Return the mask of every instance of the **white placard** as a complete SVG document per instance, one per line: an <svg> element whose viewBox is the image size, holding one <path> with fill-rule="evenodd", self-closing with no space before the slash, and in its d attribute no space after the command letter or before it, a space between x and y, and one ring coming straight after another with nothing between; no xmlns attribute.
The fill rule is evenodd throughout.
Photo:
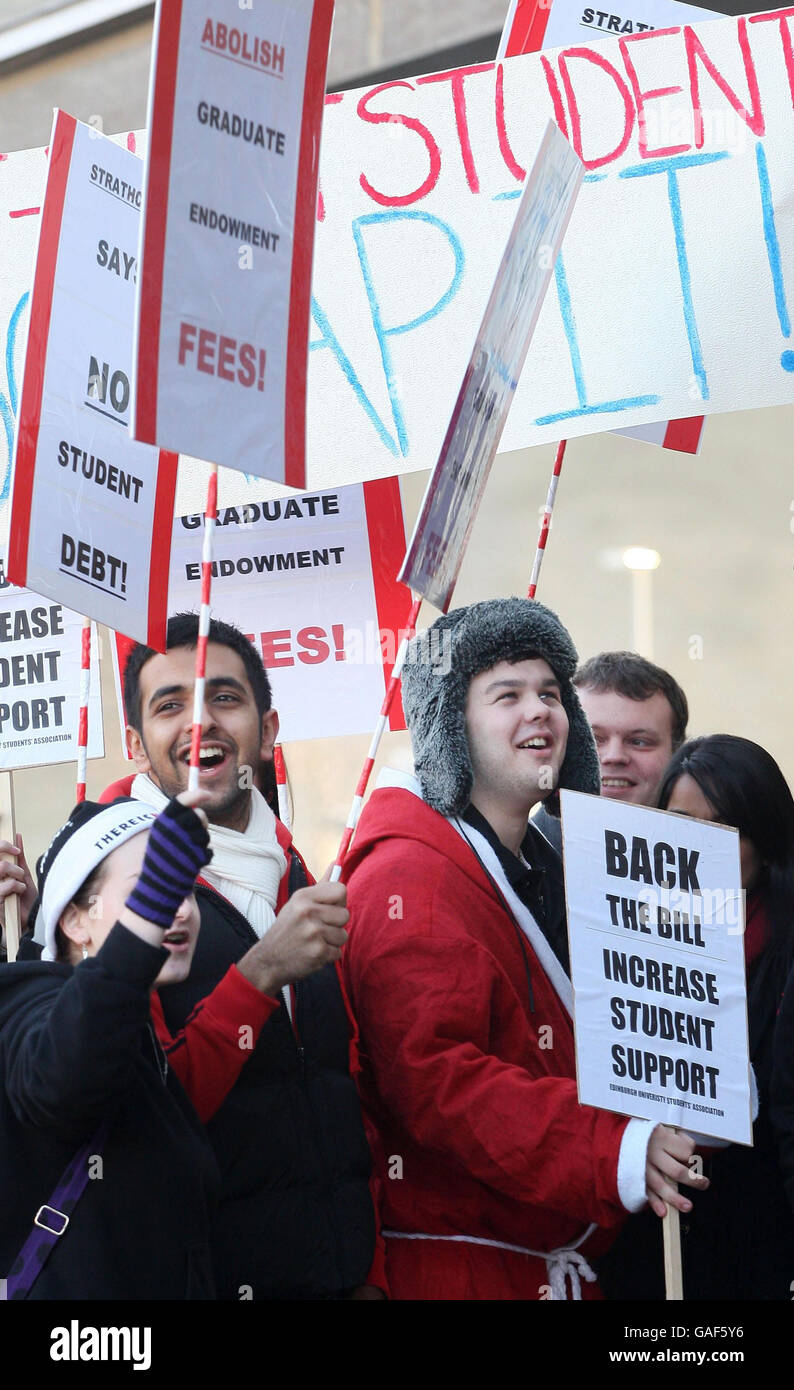
<svg viewBox="0 0 794 1390"><path fill-rule="evenodd" d="M558 129L550 121L527 180L440 455L430 480L399 578L441 610L447 613L466 547L568 221L581 185L584 168Z"/></svg>
<svg viewBox="0 0 794 1390"><path fill-rule="evenodd" d="M176 458L130 440L128 431L133 310L142 165L139 157L62 112L55 113L46 197L42 216L17 427L8 571L14 581L139 639L163 646L165 622L164 585L176 474Z"/></svg>
<svg viewBox="0 0 794 1390"><path fill-rule="evenodd" d="M564 790L561 794L564 862L574 1003L578 1085L580 1102L731 1141L752 1144L752 1135L744 948L744 914L738 832L725 826Z"/></svg>
<svg viewBox="0 0 794 1390"><path fill-rule="evenodd" d="M5 554L0 552L0 770L9 771L27 767L76 761L81 668L82 618L59 605L9 583L5 573ZM104 757L98 633L92 624L91 677L88 718L88 757Z"/></svg>
<svg viewBox="0 0 794 1390"><path fill-rule="evenodd" d="M305 409L311 275L322 106L333 0L257 0L257 6L232 6L228 0L181 0L180 4L158 3L154 36L139 290L136 321L134 432L139 439L299 487L305 485Z"/></svg>
<svg viewBox="0 0 794 1390"><path fill-rule="evenodd" d="M212 589L212 617L234 623L252 640L268 672L280 721L279 742L372 732L411 606L411 592L395 578L405 550L405 531L399 481L394 478L325 492L251 502L240 508L219 506L215 532ZM174 518L168 614L199 610L203 516L197 513ZM399 699L391 710L390 729L406 728ZM117 666L123 669L129 644L117 643ZM125 720L119 682L118 693L123 744Z"/></svg>

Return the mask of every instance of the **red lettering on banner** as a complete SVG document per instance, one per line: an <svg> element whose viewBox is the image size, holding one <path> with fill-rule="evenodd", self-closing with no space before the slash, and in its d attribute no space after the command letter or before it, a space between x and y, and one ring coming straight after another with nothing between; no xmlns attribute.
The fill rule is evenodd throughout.
<svg viewBox="0 0 794 1390"><path fill-rule="evenodd" d="M576 47L562 51L558 58L560 72L568 103L571 120L571 131L570 142L587 169L595 169L620 157L628 146L634 123L634 108L630 92L625 82L615 67L595 49ZM569 61L574 58L588 62L600 68L611 77L623 102L624 110L624 133L617 146L606 155L590 160L586 159L582 151L581 122L575 94L568 70Z"/></svg>
<svg viewBox="0 0 794 1390"><path fill-rule="evenodd" d="M565 115L564 106L555 73L548 58L541 54L540 60L552 101L555 121L564 137L569 139L568 127Z"/></svg>
<svg viewBox="0 0 794 1390"><path fill-rule="evenodd" d="M298 630L294 637L289 629L260 633L260 639L263 661L267 669L295 666L294 644L298 662L308 665L322 664L331 658L332 650L336 661L345 661L344 624L331 624L330 632L319 626L309 626Z"/></svg>
<svg viewBox="0 0 794 1390"><path fill-rule="evenodd" d="M491 62L457 69L450 72L426 75L417 79L417 85L449 81L451 87L457 131L468 185L473 193L478 193L480 188L472 153L468 125L464 83L467 76L492 71L495 65Z"/></svg>
<svg viewBox="0 0 794 1390"><path fill-rule="evenodd" d="M788 26L788 20L794 16L794 7L750 16L749 22L753 24L775 20L779 21L779 30L790 91L792 98L792 103L794 107L794 53L791 36Z"/></svg>
<svg viewBox="0 0 794 1390"><path fill-rule="evenodd" d="M276 669L294 665L294 660L290 653L291 639L291 634L289 630L282 630L274 632L260 633L263 663L266 669Z"/></svg>
<svg viewBox="0 0 794 1390"><path fill-rule="evenodd" d="M266 350L246 342L238 343L236 339L222 335L219 339L217 334L209 330L197 328L189 322L181 321L180 326L178 353L178 365L186 365L189 355L196 354L195 367L201 372L217 376L222 380L235 381L245 387L257 386L260 391L264 391L266 359Z"/></svg>
<svg viewBox="0 0 794 1390"><path fill-rule="evenodd" d="M526 176L526 170L519 165L514 156L507 136L504 107L504 73L503 64L499 63L497 67L495 97L495 109L498 140L501 154L508 170L519 182L523 182Z"/></svg>
<svg viewBox="0 0 794 1390"><path fill-rule="evenodd" d="M321 181L318 175L318 192L317 215L317 221L325 221L325 206L322 192ZM341 103L343 99L343 93L326 93L324 101L324 105L331 105Z"/></svg>
<svg viewBox="0 0 794 1390"><path fill-rule="evenodd" d="M619 47L634 94L638 120L638 147L641 158L656 158L681 153L692 148L691 144L664 147L652 150L648 148L647 141L646 103L650 100L682 92L683 88L679 86L642 90L633 62L628 51L628 43L644 40L650 36L657 37L681 33L680 27L641 32L619 40Z"/></svg>
<svg viewBox="0 0 794 1390"><path fill-rule="evenodd" d="M394 81L381 84L367 92L359 101L356 112L360 119L376 125L394 123L400 124L419 135L424 142L428 153L430 167L427 177L417 189L407 195L388 195L381 193L371 185L364 174L360 174L360 183L365 192L378 204L389 207L406 206L427 196L436 185L441 171L441 155L438 145L427 127L417 119L399 113L371 112L367 110L367 103L382 91L398 87L414 90L411 83L404 81Z"/></svg>
<svg viewBox="0 0 794 1390"><path fill-rule="evenodd" d="M297 642L302 649L298 653L298 659L305 664L319 664L328 659L330 652L324 629L313 627L301 629L297 634Z"/></svg>
<svg viewBox="0 0 794 1390"><path fill-rule="evenodd" d="M747 36L747 19L743 17L738 20L737 32L753 111L748 112L736 93L730 86L706 52L701 40L688 25L683 30L685 43L695 124L695 142L697 149L702 147L704 138L697 67L698 58L735 111L755 135L760 136L765 133L765 125L761 104L757 78Z"/></svg>

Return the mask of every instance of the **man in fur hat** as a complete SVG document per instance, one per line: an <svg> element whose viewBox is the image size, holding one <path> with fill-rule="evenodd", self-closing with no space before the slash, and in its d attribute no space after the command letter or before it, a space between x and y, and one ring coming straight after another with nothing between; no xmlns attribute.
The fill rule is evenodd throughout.
<svg viewBox="0 0 794 1390"><path fill-rule="evenodd" d="M594 742L571 681L578 657L568 634L552 611L525 599L483 602L442 617L413 644L403 674L403 702L414 749L416 777L383 776L362 816L346 874L351 921L343 968L359 1030L362 1065L359 1083L384 1196L383 1220L392 1295L401 1299L527 1299L599 1296L587 1258L604 1250L625 1215L648 1202L661 1217L667 1202L686 1212L692 1203L672 1185L706 1186L686 1165L695 1147L689 1136L578 1104L560 860L528 819L530 808L562 786L597 794L600 776Z"/></svg>

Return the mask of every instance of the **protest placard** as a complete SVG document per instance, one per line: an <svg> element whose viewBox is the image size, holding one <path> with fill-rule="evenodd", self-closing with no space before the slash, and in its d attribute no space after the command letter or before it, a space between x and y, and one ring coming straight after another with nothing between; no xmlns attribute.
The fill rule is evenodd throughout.
<svg viewBox="0 0 794 1390"><path fill-rule="evenodd" d="M601 39L598 43L407 79L343 94L326 112L321 178L322 217L317 236L309 431L310 474L330 438L344 439L346 478L434 462L509 227L509 201L519 196L528 157L548 116L555 118L588 168L555 277L555 292L547 295L502 440L501 451L610 428L794 400L786 287L794 251L794 113L787 71L788 18L764 14Z"/></svg>
<svg viewBox="0 0 794 1390"><path fill-rule="evenodd" d="M0 767L3 771L73 761L77 756L81 671L82 618L60 605L12 584L6 576L4 550L0 552ZM104 748L97 633L93 631L88 725L88 757L104 757Z"/></svg>
<svg viewBox="0 0 794 1390"><path fill-rule="evenodd" d="M565 878L574 998L578 1086L580 1102L735 1142L752 1144L752 1134L744 948L744 914L738 832L725 826L580 793L561 791Z"/></svg>
<svg viewBox="0 0 794 1390"><path fill-rule="evenodd" d="M788 287L794 255L794 111L789 83L791 17L783 11L600 39L585 51L556 50L329 95L325 117L315 264L307 445L309 480L316 489L435 466L509 230L529 159L552 116L589 167L553 286L545 301L500 447L503 451L611 428L791 402L794 384ZM7 325L28 288L15 247L29 219L6 216L35 203L36 178L43 184L43 151L10 155L0 178L0 252L13 269L0 294ZM185 512L204 505L207 470L190 463L181 470L176 509ZM220 494L238 503L258 496L257 482L225 473Z"/></svg>
<svg viewBox="0 0 794 1390"><path fill-rule="evenodd" d="M165 633L165 587L177 458L131 441L128 432L133 295L137 258L141 163L137 156L62 112L55 113L45 202L42 215L17 426L8 572L14 582L62 602L117 629L162 647Z"/></svg>
<svg viewBox="0 0 794 1390"><path fill-rule="evenodd" d="M258 0L257 8L231 9L227 0L183 0L158 7L154 35L136 335L133 431L140 439L300 488L305 485L305 426L310 294L321 123L333 0Z"/></svg>
<svg viewBox="0 0 794 1390"><path fill-rule="evenodd" d="M524 187L524 191L442 447L400 573L400 579L443 611L448 610L464 553L557 256L583 178L583 166L555 126L550 122Z"/></svg>
<svg viewBox="0 0 794 1390"><path fill-rule="evenodd" d="M541 50L586 44L611 34L625 35L678 25L691 24L712 18L713 12L674 0L642 0L640 11L621 16L592 7L582 7L577 0L512 0L497 53L499 59ZM688 419L663 421L616 431L662 447L698 454L702 442L704 418L694 416Z"/></svg>
<svg viewBox="0 0 794 1390"><path fill-rule="evenodd" d="M250 502L241 507L218 507L212 570L212 617L236 623L253 641L269 674L280 722L279 742L367 732L383 696L411 604L410 592L395 578L406 545L399 481L393 478L326 492ZM174 518L168 612L199 611L201 581L201 514ZM399 700L391 713L391 729L406 728ZM117 667L123 669L128 644L117 642ZM126 723L117 682L122 732Z"/></svg>

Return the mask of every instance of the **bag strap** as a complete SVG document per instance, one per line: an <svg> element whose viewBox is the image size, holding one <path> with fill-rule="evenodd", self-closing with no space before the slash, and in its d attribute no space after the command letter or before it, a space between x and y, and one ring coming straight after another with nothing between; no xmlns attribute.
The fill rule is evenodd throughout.
<svg viewBox="0 0 794 1390"><path fill-rule="evenodd" d="M108 1124L103 1120L96 1131L74 1156L63 1173L48 1202L41 1206L34 1217L34 1226L17 1257L6 1280L6 1299L21 1300L26 1298L55 1246L68 1227L72 1215L89 1181L89 1157L101 1155L107 1138Z"/></svg>

